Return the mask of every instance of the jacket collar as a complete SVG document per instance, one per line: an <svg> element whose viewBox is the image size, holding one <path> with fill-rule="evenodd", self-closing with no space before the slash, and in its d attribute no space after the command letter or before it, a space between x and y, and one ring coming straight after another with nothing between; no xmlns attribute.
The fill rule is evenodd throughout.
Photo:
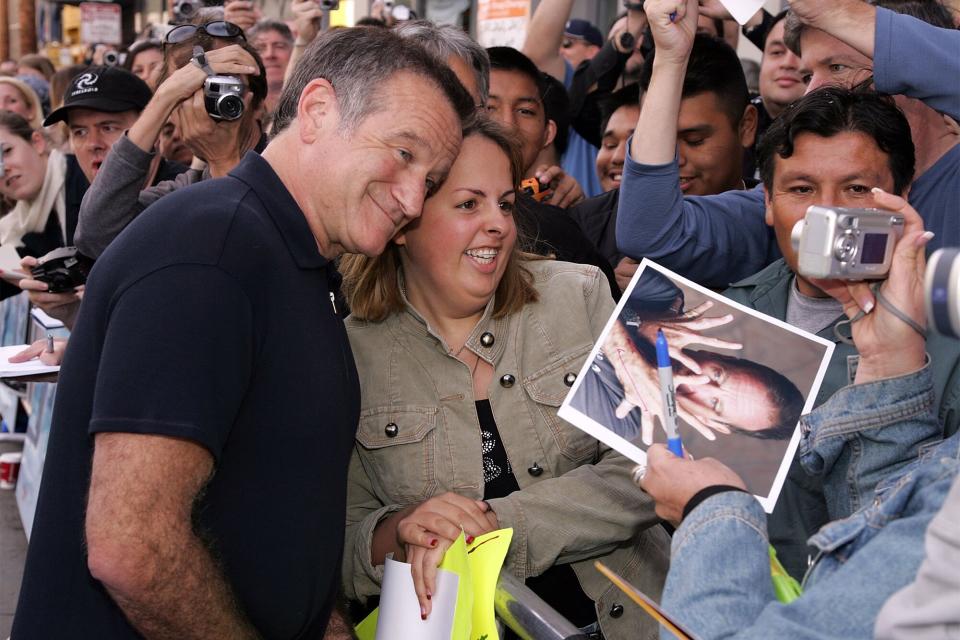
<svg viewBox="0 0 960 640"><path fill-rule="evenodd" d="M750 305L756 310L776 318L785 320L787 316L787 307L790 295L790 288L794 286L795 275L782 257L755 274L731 285L731 289L741 288L751 289L747 295ZM831 325L820 331L817 335L828 339L834 342L838 342L833 330L835 324L846 317L841 313Z"/></svg>
<svg viewBox="0 0 960 640"><path fill-rule="evenodd" d="M488 302L480 319L463 346L494 366L506 348L508 333L509 321L507 317L493 318L495 295ZM398 316L398 321L402 329L419 338L432 338L436 340L440 348L448 355L456 357L451 348L420 313L409 301L406 296L402 270L398 270L398 280L400 291L406 310ZM483 345L483 336L489 332L493 337L493 343L489 346Z"/></svg>
<svg viewBox="0 0 960 640"><path fill-rule="evenodd" d="M229 175L247 185L259 198L265 210L277 227L294 260L301 269L316 269L325 267L329 262L319 251L318 245L302 210L272 167L267 161L254 151L249 151Z"/></svg>

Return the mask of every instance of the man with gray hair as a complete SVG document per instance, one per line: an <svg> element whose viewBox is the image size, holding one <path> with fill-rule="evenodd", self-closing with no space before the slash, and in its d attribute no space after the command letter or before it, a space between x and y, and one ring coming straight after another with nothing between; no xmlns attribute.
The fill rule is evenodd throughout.
<svg viewBox="0 0 960 640"><path fill-rule="evenodd" d="M294 46L294 37L289 26L283 22L271 19L264 19L257 23L247 34L250 42L259 54L264 64L268 89L268 93L265 103L268 113L272 113L278 103L284 84L284 79Z"/></svg>
<svg viewBox="0 0 960 640"><path fill-rule="evenodd" d="M321 35L307 50L279 101L273 139L261 156L250 152L227 177L205 181L168 195L142 213L106 251L93 269L61 374L45 469L13 631L17 638L322 638L340 579L347 469L359 415L359 384L345 332L333 300L339 279L333 261L343 251L376 256L402 226L419 216L425 197L444 179L460 148L462 125L476 109L453 73L420 47L382 29L346 29Z"/></svg>
<svg viewBox="0 0 960 640"><path fill-rule="evenodd" d="M486 107L489 95L490 59L485 49L460 28L453 25L438 25L426 20L413 20L402 23L393 29L401 37L411 39L438 58L445 61L457 75L461 82L471 95L475 97L478 109Z"/></svg>

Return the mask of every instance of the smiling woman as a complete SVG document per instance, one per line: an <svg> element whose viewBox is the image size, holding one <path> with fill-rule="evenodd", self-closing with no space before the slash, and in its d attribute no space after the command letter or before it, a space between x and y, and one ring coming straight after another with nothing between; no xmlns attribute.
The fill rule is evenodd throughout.
<svg viewBox="0 0 960 640"><path fill-rule="evenodd" d="M591 566L599 558L650 594L659 593L668 553L666 540L645 495L631 490L625 460L557 417L557 410L614 306L606 281L597 268L545 260L519 252L514 210L517 185L522 175L519 150L500 126L484 119L466 129L460 152L446 179L426 201L421 215L400 231L380 257L346 256L340 265L353 315L346 323L361 383L361 414L349 479L344 585L349 597L360 601L379 593L383 561L388 552L412 565L423 618L429 616L437 563L462 530L468 540L496 528L513 527L513 541L505 566L572 622L593 632L601 625L606 639L633 638L656 633L646 620L586 596L606 592L602 577Z"/></svg>

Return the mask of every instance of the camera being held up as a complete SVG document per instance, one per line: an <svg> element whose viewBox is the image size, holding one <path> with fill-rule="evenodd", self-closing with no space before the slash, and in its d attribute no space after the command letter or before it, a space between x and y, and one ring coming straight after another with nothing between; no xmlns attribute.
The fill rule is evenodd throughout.
<svg viewBox="0 0 960 640"><path fill-rule="evenodd" d="M245 106L243 100L246 89L244 82L238 77L226 75L213 75L207 77L203 84L204 100L207 113L215 120L228 121L233 121L238 119L243 115Z"/></svg>
<svg viewBox="0 0 960 640"><path fill-rule="evenodd" d="M807 211L805 219L798 222L792 232L792 243L798 254L798 272L802 275L817 278L851 280L875 280L887 278L891 264L894 247L903 234L905 220L901 215L876 209L857 209L811 206ZM930 256L926 268L924 286L927 322L930 328L942 335L960 339L960 247L939 249Z"/></svg>
<svg viewBox="0 0 960 640"><path fill-rule="evenodd" d="M318 3L321 10L326 11L336 11L339 7L339 0L318 0Z"/></svg>
<svg viewBox="0 0 960 640"><path fill-rule="evenodd" d="M173 5L172 13L170 20L170 24L185 24L195 17L200 10L208 6L206 0L177 0Z"/></svg>
<svg viewBox="0 0 960 640"><path fill-rule="evenodd" d="M36 280L47 283L51 293L62 293L72 291L78 286L84 285L94 261L79 253L76 247L61 247L50 252L38 259L38 263L31 271L31 277Z"/></svg>
<svg viewBox="0 0 960 640"><path fill-rule="evenodd" d="M857 209L834 207L811 206L807 210L806 217L793 227L791 241L798 254L798 272L804 276L826 279L859 280L872 280L885 278L890 268L894 246L903 233L904 219L902 215L876 209Z"/></svg>

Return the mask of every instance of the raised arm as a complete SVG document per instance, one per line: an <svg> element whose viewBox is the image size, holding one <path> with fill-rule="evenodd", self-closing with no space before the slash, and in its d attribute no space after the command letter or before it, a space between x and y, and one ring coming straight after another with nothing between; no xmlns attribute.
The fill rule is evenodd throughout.
<svg viewBox="0 0 960 640"><path fill-rule="evenodd" d="M684 77L696 29L697 5L696 0L687 0L675 22L668 17L677 8L677 3L654 0L645 5L657 49L652 75L624 169L617 217L617 245L623 253L635 259L647 257L704 285L721 287L757 272L779 256L772 234L765 223L762 191L733 191L714 196L684 198L680 189L676 156L677 126Z"/></svg>
<svg viewBox="0 0 960 640"><path fill-rule="evenodd" d="M956 119L960 118L960 84L954 80L960 76L960 31L935 27L913 17L899 14L858 0L790 0L791 9L806 24L823 31L844 42L874 60L874 77L878 91L894 94L901 94L923 100L927 105Z"/></svg>
<svg viewBox="0 0 960 640"><path fill-rule="evenodd" d="M523 53L529 57L541 71L548 73L562 82L565 80L565 62L559 52L563 37L564 27L569 18L573 4L573 0L542 0L535 11L529 24L523 49Z"/></svg>

